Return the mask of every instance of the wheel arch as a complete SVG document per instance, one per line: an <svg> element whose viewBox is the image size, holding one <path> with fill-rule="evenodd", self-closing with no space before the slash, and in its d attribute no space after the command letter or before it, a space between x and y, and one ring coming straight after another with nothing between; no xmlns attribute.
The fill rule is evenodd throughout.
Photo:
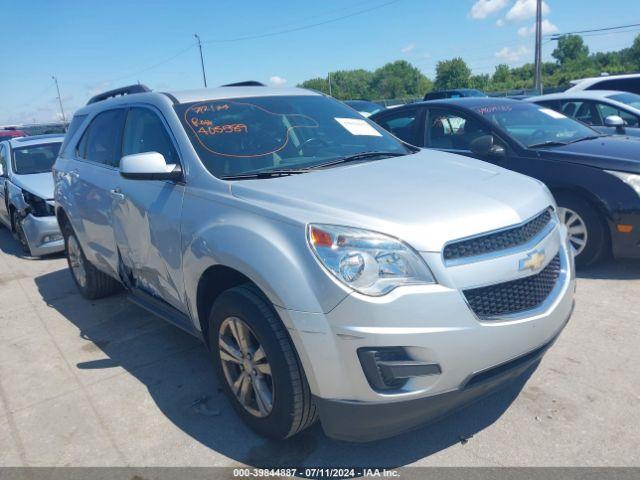
<svg viewBox="0 0 640 480"><path fill-rule="evenodd" d="M197 285L196 294L196 306L197 310L196 315L204 340L208 345L208 320L211 309L217 298L225 291L236 286L244 284L252 284L266 299L267 297L257 284L244 274L236 269L222 265L211 265L201 275Z"/></svg>
<svg viewBox="0 0 640 480"><path fill-rule="evenodd" d="M554 197L559 194L571 195L579 198L586 202L596 210L604 228L606 245L605 246L606 253L611 251L611 231L613 227L613 221L609 210L605 202L600 199L597 195L583 188L575 186L563 186L559 187L549 188Z"/></svg>

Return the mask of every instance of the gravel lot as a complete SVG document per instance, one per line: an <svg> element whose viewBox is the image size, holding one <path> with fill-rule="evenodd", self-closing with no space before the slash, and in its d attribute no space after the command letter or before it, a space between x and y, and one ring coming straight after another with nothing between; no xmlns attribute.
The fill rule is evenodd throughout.
<svg viewBox="0 0 640 480"><path fill-rule="evenodd" d="M640 466L640 326L640 262L610 262L580 273L575 316L535 372L512 387L438 423L389 440L363 445L335 442L325 437L318 425L294 439L283 443L271 443L253 434L237 418L216 384L205 348L198 341L129 303L124 295L92 302L79 297L62 256L39 259L23 258L8 231L0 228L0 466L303 466L430 466Z"/></svg>

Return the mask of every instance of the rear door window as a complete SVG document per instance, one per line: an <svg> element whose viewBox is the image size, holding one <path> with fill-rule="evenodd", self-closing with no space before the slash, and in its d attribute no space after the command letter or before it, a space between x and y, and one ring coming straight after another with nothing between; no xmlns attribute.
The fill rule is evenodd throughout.
<svg viewBox="0 0 640 480"><path fill-rule="evenodd" d="M419 113L417 108L412 108L388 114L378 120L377 123L390 132L398 138L413 145L419 145L418 136L418 123Z"/></svg>
<svg viewBox="0 0 640 480"><path fill-rule="evenodd" d="M573 118L589 125L601 125L598 113L593 102L580 100L564 100L561 105L562 113L565 115Z"/></svg>
<svg viewBox="0 0 640 480"><path fill-rule="evenodd" d="M97 115L92 121L88 128L85 132L78 146L78 156L89 161L114 167L118 167L121 156L122 134L125 117L125 109L115 109L103 112Z"/></svg>

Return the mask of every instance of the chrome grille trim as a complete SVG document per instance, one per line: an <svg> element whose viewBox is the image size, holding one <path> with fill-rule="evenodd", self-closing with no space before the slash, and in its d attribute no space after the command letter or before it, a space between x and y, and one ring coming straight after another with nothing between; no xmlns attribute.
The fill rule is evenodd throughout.
<svg viewBox="0 0 640 480"><path fill-rule="evenodd" d="M541 212L519 224L492 231L486 232L468 237L447 242L444 247L442 253L443 262L448 267L486 260L497 257L506 256L522 250L528 249L539 243L542 239L549 235L558 224L557 217L553 208L549 207ZM476 242L480 243L488 241L495 243L502 243L506 245L502 248L490 249L485 252L462 255L454 251L461 246L467 250L483 250L474 245ZM521 236L524 240L511 242L503 240L503 236L508 239L509 235L517 237ZM528 227L532 232L525 231L523 236L519 232ZM539 228L534 222L542 224Z"/></svg>

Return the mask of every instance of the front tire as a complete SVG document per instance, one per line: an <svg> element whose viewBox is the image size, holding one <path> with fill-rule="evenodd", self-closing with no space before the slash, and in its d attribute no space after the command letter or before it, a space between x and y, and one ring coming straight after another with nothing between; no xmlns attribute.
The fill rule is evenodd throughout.
<svg viewBox="0 0 640 480"><path fill-rule="evenodd" d="M592 265L601 259L607 250L608 242L604 221L592 205L580 197L568 194L560 194L555 196L558 206L558 214L560 221L566 225L570 242L574 249L576 265L581 266Z"/></svg>
<svg viewBox="0 0 640 480"><path fill-rule="evenodd" d="M249 284L229 289L221 294L213 305L209 319L209 344L220 382L238 415L256 432L266 437L281 440L289 437L312 425L317 419L317 411L303 370L288 334L273 308L257 288Z"/></svg>
<svg viewBox="0 0 640 480"><path fill-rule="evenodd" d="M23 252L28 256L32 256L30 248L25 234L22 225L22 220L17 210L14 209L12 212L12 222L15 236L18 241Z"/></svg>
<svg viewBox="0 0 640 480"><path fill-rule="evenodd" d="M68 265L75 283L83 297L90 300L97 299L112 295L120 289L120 283L108 275L100 271L87 260L74 232L67 228L64 234L65 239L66 253Z"/></svg>

